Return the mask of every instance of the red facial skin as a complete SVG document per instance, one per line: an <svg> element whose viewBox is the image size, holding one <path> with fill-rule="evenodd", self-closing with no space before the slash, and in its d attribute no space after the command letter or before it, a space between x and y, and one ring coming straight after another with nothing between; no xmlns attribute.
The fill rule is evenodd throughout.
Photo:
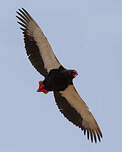
<svg viewBox="0 0 122 152"><path fill-rule="evenodd" d="M74 78L79 74L76 73L72 73L72 74Z"/></svg>

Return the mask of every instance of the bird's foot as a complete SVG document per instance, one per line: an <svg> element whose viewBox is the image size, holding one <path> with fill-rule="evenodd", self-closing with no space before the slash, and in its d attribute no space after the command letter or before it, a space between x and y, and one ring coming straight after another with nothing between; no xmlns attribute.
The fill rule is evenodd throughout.
<svg viewBox="0 0 122 152"><path fill-rule="evenodd" d="M45 84L44 86L43 81L39 81L39 89L38 87L37 92L42 92L46 94L49 92L45 89Z"/></svg>

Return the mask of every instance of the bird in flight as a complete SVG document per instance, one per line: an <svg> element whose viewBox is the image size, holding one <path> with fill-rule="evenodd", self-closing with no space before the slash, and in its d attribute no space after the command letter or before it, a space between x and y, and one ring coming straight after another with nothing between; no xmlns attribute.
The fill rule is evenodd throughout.
<svg viewBox="0 0 122 152"><path fill-rule="evenodd" d="M56 103L61 113L70 121L77 126L83 131L85 136L87 133L87 139L91 138L91 142L95 141L96 144L97 140L101 141L102 135L101 131L95 119L92 114L89 110L88 107L81 97L80 97L73 84L73 80L78 74L76 70L69 70L62 66L56 57L48 41L43 32L38 25L27 11L23 8L22 9L18 9L16 17L20 20L18 22L21 26L21 30L23 31L24 37L25 46L27 55L29 59L32 64L40 74L44 76L45 78L44 80L39 82L39 87L37 91L42 92L46 94L50 91L53 91Z"/></svg>

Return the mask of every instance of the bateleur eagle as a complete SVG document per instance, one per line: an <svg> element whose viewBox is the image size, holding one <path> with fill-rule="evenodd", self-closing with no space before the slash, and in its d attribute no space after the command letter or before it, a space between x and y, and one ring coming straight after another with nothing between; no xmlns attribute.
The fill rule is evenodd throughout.
<svg viewBox="0 0 122 152"><path fill-rule="evenodd" d="M83 130L85 135L87 132L87 139L91 138L92 143L93 141L97 142L97 138L100 142L101 141L102 135L101 131L95 119L92 114L89 110L88 107L81 97L80 97L73 84L73 80L77 75L77 74L76 70L69 70L65 68L60 64L55 55L47 39L42 31L38 25L27 11L23 8L17 11L18 16L16 17L20 20L18 22L21 26L21 30L23 31L25 44L26 52L30 61L37 71L45 77L44 81L40 81L39 84L38 92L48 93L48 91L53 91L56 103L59 109L67 119L77 126Z"/></svg>

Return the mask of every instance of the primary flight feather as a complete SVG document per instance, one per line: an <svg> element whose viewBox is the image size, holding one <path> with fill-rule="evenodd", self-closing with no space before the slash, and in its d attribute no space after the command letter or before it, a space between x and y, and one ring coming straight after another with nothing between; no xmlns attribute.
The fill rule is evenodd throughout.
<svg viewBox="0 0 122 152"><path fill-rule="evenodd" d="M101 131L97 123L92 114L89 110L86 104L79 95L76 90L73 84L73 80L77 75L77 74L76 70L69 70L65 68L60 64L55 55L47 39L38 25L27 11L23 8L17 11L18 16L16 17L20 20L18 22L21 26L24 36L24 40L25 44L26 52L30 61L37 71L45 77L44 81L40 81L39 84L38 92L48 93L48 92L53 90L56 103L59 109L64 115L67 119L80 128L84 131L85 135L87 131L87 139L91 138L92 143L93 141L97 142L97 138L100 142L101 141L102 135Z"/></svg>

